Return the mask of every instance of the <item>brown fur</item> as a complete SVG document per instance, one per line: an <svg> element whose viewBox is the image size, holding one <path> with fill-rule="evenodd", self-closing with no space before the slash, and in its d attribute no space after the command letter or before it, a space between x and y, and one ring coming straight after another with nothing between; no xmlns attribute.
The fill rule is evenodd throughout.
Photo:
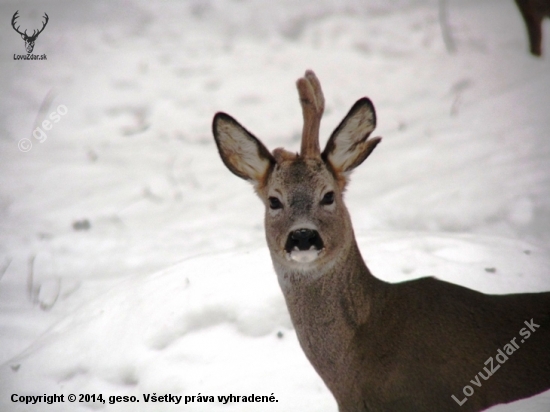
<svg viewBox="0 0 550 412"><path fill-rule="evenodd" d="M300 156L296 153L289 152L282 148L278 148L273 151L273 156L277 164L285 161L294 161Z"/></svg>
<svg viewBox="0 0 550 412"><path fill-rule="evenodd" d="M244 133L245 129L223 113L214 117L213 132L224 163L236 174L266 164L261 181L265 183L257 193L266 206L265 221L266 238L274 267L302 349L337 401L340 412L477 412L499 403L505 403L534 395L550 388L550 293L493 296L430 278L395 284L386 283L373 276L363 261L355 239L350 217L342 197L348 174L370 154L381 139L368 139L376 123L373 104L365 98L358 101L332 135L323 153L313 152L296 155L279 148L271 155L259 140ZM297 229L314 229L323 240L323 247L314 260L304 263L290 259L284 244ZM492 376L485 372L486 361L509 343L531 319L540 327L520 346ZM463 387L471 385L475 392L460 406L453 398L464 400ZM225 152L224 148L240 147L242 143L243 158L236 163L233 151ZM334 192L334 203L322 202L329 192ZM256 153L264 159L250 159L250 153ZM481 386L475 386L470 382L477 377ZM257 185L254 176L243 176ZM224 144L237 138L240 144ZM247 167L241 162L251 162L253 167ZM481 371L488 380L479 377Z"/></svg>

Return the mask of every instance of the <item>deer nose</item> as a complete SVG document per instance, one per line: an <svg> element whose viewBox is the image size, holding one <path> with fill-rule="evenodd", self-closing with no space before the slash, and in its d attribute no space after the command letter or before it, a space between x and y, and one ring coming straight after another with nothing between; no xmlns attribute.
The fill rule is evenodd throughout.
<svg viewBox="0 0 550 412"><path fill-rule="evenodd" d="M310 229L299 229L292 232L291 233L291 237L295 240L302 241L306 241L312 238L316 235L315 231Z"/></svg>
<svg viewBox="0 0 550 412"><path fill-rule="evenodd" d="M296 248L299 250L310 250L312 246L316 249L319 250L323 248L323 243L319 234L316 230L302 228L293 231L289 233L287 240L285 249L289 252Z"/></svg>

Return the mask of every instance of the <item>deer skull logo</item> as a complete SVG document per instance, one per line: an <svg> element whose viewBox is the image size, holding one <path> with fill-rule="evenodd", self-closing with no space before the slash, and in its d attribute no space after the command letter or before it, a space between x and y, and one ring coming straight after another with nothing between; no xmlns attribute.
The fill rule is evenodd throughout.
<svg viewBox="0 0 550 412"><path fill-rule="evenodd" d="M44 13L45 20L41 29L37 31L38 30L33 30L33 34L31 36L27 35L27 29L25 32L21 32L19 29L20 26L15 27L16 20L19 16L17 10L12 18L12 26L17 33L19 33L25 42L26 50L28 54L32 53L34 46L36 40L39 34L43 31L47 24L49 20L48 14Z"/></svg>

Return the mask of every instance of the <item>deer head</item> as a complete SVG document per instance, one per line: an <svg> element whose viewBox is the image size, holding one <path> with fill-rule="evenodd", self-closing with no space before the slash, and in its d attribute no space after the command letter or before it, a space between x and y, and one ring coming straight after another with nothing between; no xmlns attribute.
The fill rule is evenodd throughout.
<svg viewBox="0 0 550 412"><path fill-rule="evenodd" d="M489 295L431 278L423 278L395 284L387 283L373 276L362 259L353 234L350 218L342 197L350 172L366 159L381 139L369 137L376 124L374 107L368 98L358 100L332 134L321 153L318 136L324 101L319 82L313 72L309 71L297 83L304 119L301 149L299 155L277 148L271 154L260 141L227 114L216 113L213 123L213 132L222 160L232 173L251 182L265 205L266 236L272 259L299 342L306 355L336 399L339 412L376 411L457 411L479 412L493 405L528 397L550 388L550 327L550 293L514 295ZM498 348L504 346L526 320L540 319L540 331L506 364L507 372L491 378L490 384L484 383L468 392L463 385L476 376L486 380L492 373L476 375ZM464 389L465 398L450 397L455 387Z"/></svg>
<svg viewBox="0 0 550 412"><path fill-rule="evenodd" d="M27 30L24 32L19 31L19 26L15 27L16 21L18 17L18 11L16 11L12 18L12 26L17 33L19 33L25 42L25 46L27 53L32 53L34 46L36 40L39 34L43 31L47 24L49 20L48 14L44 13L45 20L41 29L37 31L38 30L33 30L33 34L30 36L27 35Z"/></svg>
<svg viewBox="0 0 550 412"><path fill-rule="evenodd" d="M374 106L368 98L359 99L331 135L322 154L319 145L319 131L321 118L324 110L324 98L319 81L313 71L307 71L304 77L298 80L297 84L304 120L300 154L292 153L280 148L270 153L260 141L230 116L224 113L216 113L213 123L213 133L221 158L230 171L253 184L257 193L265 205L265 224L267 241L276 269L281 268L285 272L310 272L321 273L330 268L335 261L344 256L354 241L354 237L350 219L342 197L350 172L364 161L379 143L381 138L368 139L376 124Z"/></svg>

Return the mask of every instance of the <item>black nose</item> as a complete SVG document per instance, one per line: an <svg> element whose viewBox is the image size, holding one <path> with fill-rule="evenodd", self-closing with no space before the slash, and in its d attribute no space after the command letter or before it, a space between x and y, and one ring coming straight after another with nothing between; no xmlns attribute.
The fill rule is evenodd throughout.
<svg viewBox="0 0 550 412"><path fill-rule="evenodd" d="M300 250L310 250L311 246L314 246L317 250L321 250L323 247L323 243L321 238L319 234L316 230L306 229L298 229L289 233L285 247L286 251L289 252L296 248Z"/></svg>
<svg viewBox="0 0 550 412"><path fill-rule="evenodd" d="M296 240L300 241L304 240L305 241L310 239L316 236L316 231L309 229L299 229L292 232L291 233L291 237Z"/></svg>

